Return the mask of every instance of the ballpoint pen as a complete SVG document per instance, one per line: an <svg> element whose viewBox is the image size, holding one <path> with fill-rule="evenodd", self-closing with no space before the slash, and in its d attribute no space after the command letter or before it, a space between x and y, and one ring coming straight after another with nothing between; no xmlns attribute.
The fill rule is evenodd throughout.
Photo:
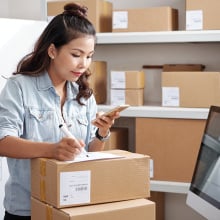
<svg viewBox="0 0 220 220"><path fill-rule="evenodd" d="M77 143L78 141L74 136L74 135L70 133L70 132L64 124L60 124L59 127L64 134L68 137L74 139ZM86 148L82 148L82 153L88 157L88 152L84 149Z"/></svg>

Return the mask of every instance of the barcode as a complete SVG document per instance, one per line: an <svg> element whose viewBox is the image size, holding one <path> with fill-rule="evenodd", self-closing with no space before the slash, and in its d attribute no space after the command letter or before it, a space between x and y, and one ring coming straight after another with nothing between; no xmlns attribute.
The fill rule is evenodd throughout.
<svg viewBox="0 0 220 220"><path fill-rule="evenodd" d="M77 187L76 186L75 191L87 191L88 189L88 187L86 186L80 186L82 187Z"/></svg>

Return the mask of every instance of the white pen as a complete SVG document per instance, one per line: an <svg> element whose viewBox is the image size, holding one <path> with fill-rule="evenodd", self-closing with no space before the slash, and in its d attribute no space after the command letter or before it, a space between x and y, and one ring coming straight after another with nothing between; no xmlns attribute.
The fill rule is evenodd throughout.
<svg viewBox="0 0 220 220"><path fill-rule="evenodd" d="M74 135L70 133L70 132L64 124L60 124L59 127L64 134L68 137L74 139L77 143L78 141L74 136ZM88 158L87 150L86 152L85 148L82 148L82 153L86 155Z"/></svg>

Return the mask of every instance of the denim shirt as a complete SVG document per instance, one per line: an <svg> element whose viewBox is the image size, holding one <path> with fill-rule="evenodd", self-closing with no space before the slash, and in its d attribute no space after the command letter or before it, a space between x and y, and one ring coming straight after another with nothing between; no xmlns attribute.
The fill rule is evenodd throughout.
<svg viewBox="0 0 220 220"><path fill-rule="evenodd" d="M82 100L85 105L79 105L75 99L78 92L78 87L77 83L67 82L67 97L61 113L61 105L60 98L56 93L48 74L44 73L45 74L35 77L31 76L17 75L10 77L0 95L0 140L6 136L14 136L38 142L59 142L63 136L59 128L59 124L66 122L70 131L77 138L85 141L87 150L88 150L88 144L95 136L95 132L96 128L89 122L96 117L97 107L94 96L92 96L87 100ZM5 187L5 192L4 207L10 214L25 216L30 216L30 159L23 159L7 158L9 173L9 178Z"/></svg>

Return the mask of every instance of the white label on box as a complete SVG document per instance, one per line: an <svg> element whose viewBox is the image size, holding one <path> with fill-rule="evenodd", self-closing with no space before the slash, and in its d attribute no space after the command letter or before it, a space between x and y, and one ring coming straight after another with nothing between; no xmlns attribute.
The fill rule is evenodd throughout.
<svg viewBox="0 0 220 220"><path fill-rule="evenodd" d="M113 11L113 27L111 28L116 29L127 29L128 27L128 12L126 11Z"/></svg>
<svg viewBox="0 0 220 220"><path fill-rule="evenodd" d="M202 30L203 28L203 14L202 10L188 10L190 11L186 11L186 30Z"/></svg>
<svg viewBox="0 0 220 220"><path fill-rule="evenodd" d="M154 163L153 159L150 159L150 178L153 178L154 176Z"/></svg>
<svg viewBox="0 0 220 220"><path fill-rule="evenodd" d="M111 71L111 88L120 88L124 89L126 86L126 79L125 72L123 71Z"/></svg>
<svg viewBox="0 0 220 220"><path fill-rule="evenodd" d="M60 205L74 205L88 203L90 202L91 175L91 171L75 171L73 172L61 172L60 175Z"/></svg>
<svg viewBox="0 0 220 220"><path fill-rule="evenodd" d="M162 106L169 106L178 107L180 102L179 97L179 87L162 87Z"/></svg>
<svg viewBox="0 0 220 220"><path fill-rule="evenodd" d="M119 105L124 104L126 103L125 98L126 100L125 90L120 90L115 89L111 90L111 96L110 94L111 99L110 104L113 105Z"/></svg>

